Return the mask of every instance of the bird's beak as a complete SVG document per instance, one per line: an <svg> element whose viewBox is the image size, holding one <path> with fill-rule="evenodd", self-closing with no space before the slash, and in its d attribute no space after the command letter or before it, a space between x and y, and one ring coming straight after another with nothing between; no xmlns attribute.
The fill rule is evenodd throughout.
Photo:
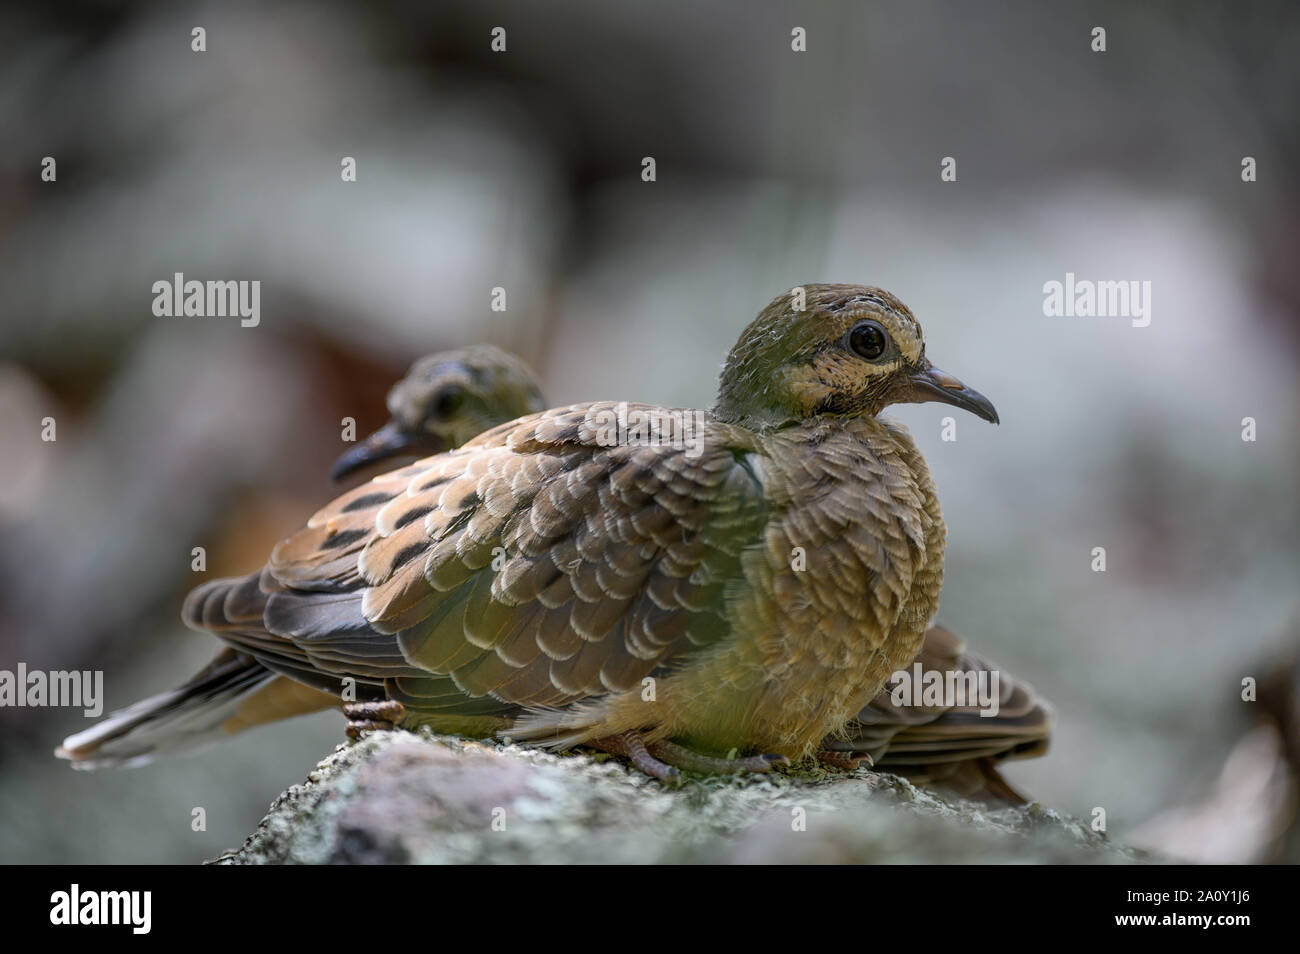
<svg viewBox="0 0 1300 954"><path fill-rule="evenodd" d="M980 393L966 386L958 379L927 362L924 368L910 375L899 400L906 403L940 402L964 409L993 424L999 424L999 417L992 403Z"/></svg>
<svg viewBox="0 0 1300 954"><path fill-rule="evenodd" d="M443 442L432 435L408 430L391 421L342 454L335 462L330 473L331 481L337 481L371 464L400 455L428 456L444 450Z"/></svg>

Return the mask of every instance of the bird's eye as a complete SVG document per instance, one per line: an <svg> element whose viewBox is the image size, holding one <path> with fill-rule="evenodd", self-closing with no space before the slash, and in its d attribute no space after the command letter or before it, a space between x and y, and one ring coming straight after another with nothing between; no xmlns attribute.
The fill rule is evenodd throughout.
<svg viewBox="0 0 1300 954"><path fill-rule="evenodd" d="M461 387L452 385L442 389L436 396L433 403L433 408L436 414L442 418L448 417L460 409L466 398L466 393Z"/></svg>
<svg viewBox="0 0 1300 954"><path fill-rule="evenodd" d="M879 358L884 352L887 346L888 338L883 328L877 322L869 321L858 324L849 332L848 343L853 352L869 361Z"/></svg>

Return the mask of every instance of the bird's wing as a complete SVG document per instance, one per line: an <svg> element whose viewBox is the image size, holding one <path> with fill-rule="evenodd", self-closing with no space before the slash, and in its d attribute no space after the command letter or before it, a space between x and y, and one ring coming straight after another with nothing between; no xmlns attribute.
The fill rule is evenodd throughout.
<svg viewBox="0 0 1300 954"><path fill-rule="evenodd" d="M403 673L410 676L419 672L413 668L394 669L403 662L395 645L387 646L379 638L367 645L373 660L370 666L359 662L345 673L321 664L329 655L328 643L315 647L295 642L291 633L280 630L268 621L267 611L271 593L282 587L264 570L244 578L212 580L197 587L186 597L181 617L192 628L212 633L234 647L252 656L266 668L322 691L338 695L343 691L342 678L350 677L365 687L357 698L381 698L384 679ZM325 601L341 598L338 593L321 593L320 598Z"/></svg>
<svg viewBox="0 0 1300 954"><path fill-rule="evenodd" d="M446 679L443 703L486 697L521 706L554 706L592 695L625 690L691 647L709 643L728 632L727 586L740 576L740 551L761 537L765 515L761 489L745 458L755 450L751 433L705 418L695 440L669 444L653 425L640 441L611 442L620 405L592 404L548 411L495 428L458 449L377 478L334 500L275 549L260 585L265 594L263 651L289 652L330 674L409 679L438 674ZM625 404L628 421L647 407Z"/></svg>

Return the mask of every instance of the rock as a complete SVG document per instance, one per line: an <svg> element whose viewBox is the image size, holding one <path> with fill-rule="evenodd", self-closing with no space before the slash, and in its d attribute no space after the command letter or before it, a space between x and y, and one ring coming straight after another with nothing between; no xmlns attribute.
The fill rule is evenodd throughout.
<svg viewBox="0 0 1300 954"><path fill-rule="evenodd" d="M921 789L900 777L860 769L856 774L803 771L748 777L693 777L685 786L673 791L609 758L576 754L559 755L510 745L399 731L378 733L339 748L317 766L307 781L283 793L245 844L214 859L217 864L334 863L696 863L1059 862L1124 863L1146 860L1133 850L1113 845L1081 822L1035 804L995 810Z"/></svg>

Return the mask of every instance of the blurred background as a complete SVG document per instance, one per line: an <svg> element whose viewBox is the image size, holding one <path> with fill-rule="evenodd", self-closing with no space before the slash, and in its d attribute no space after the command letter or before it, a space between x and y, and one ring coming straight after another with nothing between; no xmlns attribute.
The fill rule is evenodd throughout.
<svg viewBox="0 0 1300 954"><path fill-rule="evenodd" d="M418 355L485 340L518 352L540 372L552 403L615 398L709 407L721 362L740 330L773 295L799 282L875 283L901 296L925 325L931 358L996 402L1002 427L957 415L957 441L940 440L941 405L899 407L934 470L950 532L941 620L1055 703L1059 722L1049 755L1009 766L1007 777L1047 805L1088 817L1103 807L1111 836L1195 860L1252 861L1281 858L1296 795L1277 712L1240 700L1245 676L1295 686L1285 663L1300 641L1299 269L1300 7L1293 3L768 3L63 3L0 13L0 670L103 669L107 711L181 681L210 658L216 642L179 624L183 594L203 578L246 573L333 493L326 477L346 415L365 433L385 420L384 392ZM240 843L279 792L300 780L342 737L342 716L328 713L257 730L197 754L129 770L77 773L50 756L56 743L87 724L78 709L0 709L0 861L196 862ZM261 325L154 317L151 285L173 276L261 281ZM1043 284L1078 278L1151 282L1151 323L1043 316ZM207 547L208 573L190 571L191 547ZM57 158L57 182L40 181L42 157ZM340 180L342 157L356 157L357 182ZM957 182L940 181L942 158L956 158ZM1258 182L1241 181L1244 156L1256 158ZM57 419L57 442L39 439L45 416ZM191 51L192 28L205 28L207 52ZM1096 546L1107 548L1107 572L1091 571ZM791 51L793 28L806 29L807 52ZM1090 49L1095 26L1106 28L1106 53ZM1242 418L1256 419L1258 440L1242 441ZM656 182L641 180L643 157L656 159ZM191 810L202 806L208 830L191 831ZM506 311L491 310L492 288L506 289ZM496 26L506 29L506 51L490 49Z"/></svg>

